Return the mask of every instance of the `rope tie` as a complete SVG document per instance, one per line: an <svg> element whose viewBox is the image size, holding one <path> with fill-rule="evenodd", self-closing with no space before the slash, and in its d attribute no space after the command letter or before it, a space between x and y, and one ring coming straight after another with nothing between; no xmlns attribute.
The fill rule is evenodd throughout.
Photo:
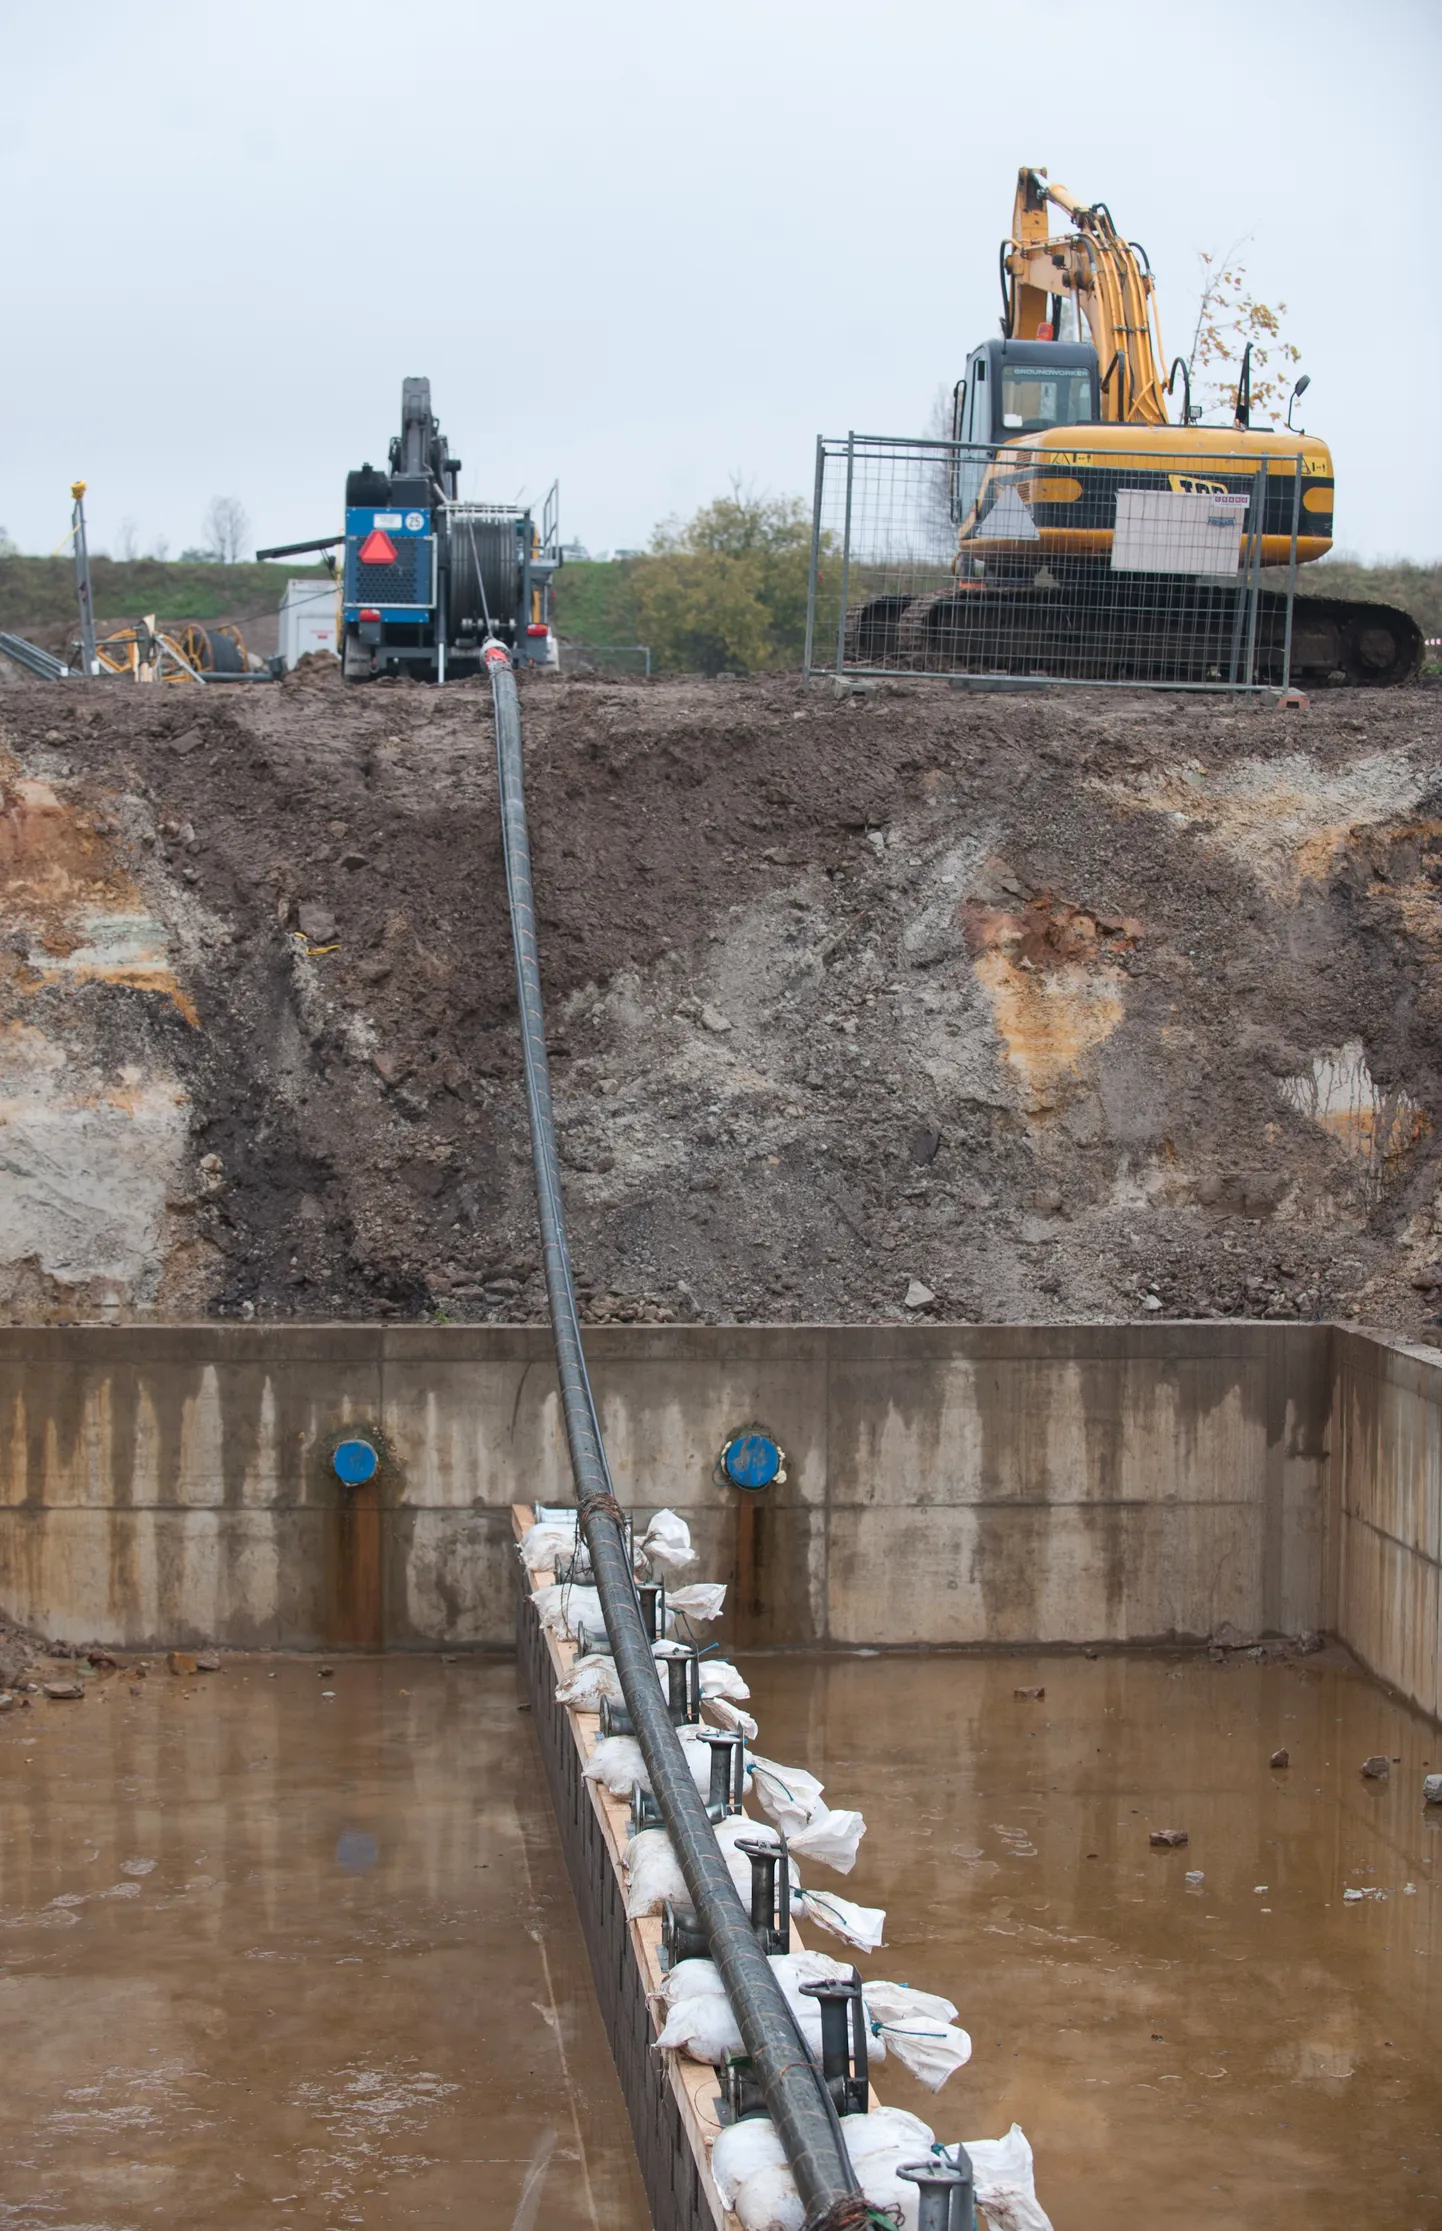
<svg viewBox="0 0 1442 2231"><path fill-rule="evenodd" d="M847 2196L837 2202L823 2215L807 2226L807 2231L870 2231L873 2226L900 2227L904 2219L899 2205L875 2209L861 2196Z"/></svg>

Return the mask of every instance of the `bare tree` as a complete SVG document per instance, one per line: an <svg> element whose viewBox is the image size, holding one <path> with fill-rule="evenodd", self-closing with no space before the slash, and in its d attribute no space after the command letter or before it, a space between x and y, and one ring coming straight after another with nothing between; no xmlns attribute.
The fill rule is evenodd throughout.
<svg viewBox="0 0 1442 2231"><path fill-rule="evenodd" d="M203 529L207 551L217 563L236 564L249 540L249 519L244 507L237 498L216 496L211 499L204 516Z"/></svg>
<svg viewBox="0 0 1442 2231"><path fill-rule="evenodd" d="M155 537L148 555L155 560L162 562L168 560L169 550L168 538L162 534Z"/></svg>
<svg viewBox="0 0 1442 2231"><path fill-rule="evenodd" d="M1187 363L1194 406L1235 413L1238 402L1241 362L1248 345L1251 349L1250 401L1252 409L1274 421L1281 415L1301 352L1281 335L1281 321L1288 309L1284 301L1271 306L1251 295L1239 251L1247 243L1244 237L1221 256L1199 250L1200 284L1197 318Z"/></svg>
<svg viewBox="0 0 1442 2231"><path fill-rule="evenodd" d="M937 451L922 467L921 516L927 562L949 564L955 555L957 538L957 516L954 506L956 471L955 453L949 449ZM949 443L954 439L954 391L943 386L937 389L925 432L926 440Z"/></svg>
<svg viewBox="0 0 1442 2231"><path fill-rule="evenodd" d="M137 524L133 516L127 515L120 522L117 541L119 558L127 563L133 561L139 557L139 546Z"/></svg>

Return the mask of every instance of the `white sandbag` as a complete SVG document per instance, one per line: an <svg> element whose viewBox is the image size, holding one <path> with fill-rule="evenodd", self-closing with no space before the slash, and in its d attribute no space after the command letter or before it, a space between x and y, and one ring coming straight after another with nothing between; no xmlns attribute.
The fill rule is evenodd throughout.
<svg viewBox="0 0 1442 2231"><path fill-rule="evenodd" d="M637 1788L650 1795L651 1785L639 1742L632 1736L598 1737L583 1771L585 1778L598 1782L617 1798L628 1799ZM704 1796L710 1791L711 1749L701 1739L703 1730L684 1726L676 1730L698 1791Z"/></svg>
<svg viewBox="0 0 1442 2231"><path fill-rule="evenodd" d="M942 1997L883 1980L871 1980L864 1985L864 2001L875 2044L882 2041L929 2090L938 2091L952 2073L970 2059L972 2047L968 2033L952 2024L958 2009Z"/></svg>
<svg viewBox="0 0 1442 2231"><path fill-rule="evenodd" d="M724 1993L724 1986L717 1965L707 1957L692 1957L680 1961L663 1976L656 1994L667 2006L678 2004L687 1997L700 1994Z"/></svg>
<svg viewBox="0 0 1442 2231"><path fill-rule="evenodd" d="M623 1799L629 1798L636 1787L649 1788L640 1746L634 1737L624 1736L599 1737L583 1770L584 1777L604 1786L612 1796Z"/></svg>
<svg viewBox="0 0 1442 2231"><path fill-rule="evenodd" d="M656 2047L682 2051L694 2060L716 2063L745 2049L716 1965L708 1960L690 1960L680 1963L661 1988L668 2010ZM770 1956L769 1963L809 2047L819 2056L821 2049L820 2002L803 1994L801 1984L852 1975L851 1965L814 1952L804 1951L793 1954Z"/></svg>
<svg viewBox="0 0 1442 2231"><path fill-rule="evenodd" d="M738 1669L727 1661L703 1659L700 1663L700 1689L703 1700L722 1698L739 1703L746 1703L752 1695L749 1686Z"/></svg>
<svg viewBox="0 0 1442 2231"><path fill-rule="evenodd" d="M711 2172L724 2207L731 2209L741 2180L757 2172L786 2166L785 2150L772 2122L766 2117L750 2117L723 2128L714 2143L711 2154Z"/></svg>
<svg viewBox="0 0 1442 2231"><path fill-rule="evenodd" d="M628 1842L625 1855L628 1883L626 1911L628 1919L636 1920L660 1913L667 1900L682 1907L689 1907L689 1893L669 1837L662 1829L642 1831Z"/></svg>
<svg viewBox="0 0 1442 2231"><path fill-rule="evenodd" d="M911 2148L882 2150L861 2164L854 2163L863 2196L871 2209L888 2223L896 2223L902 2231L915 2231L919 2194L916 2185L900 2179L899 2168L925 2157Z"/></svg>
<svg viewBox="0 0 1442 2231"><path fill-rule="evenodd" d="M763 1809L777 1826L789 1835L805 1825L819 1804L824 1786L804 1769L789 1767L753 1754L751 1761L754 1792Z"/></svg>
<svg viewBox="0 0 1442 2231"><path fill-rule="evenodd" d="M689 1527L674 1511L663 1509L654 1515L639 1545L653 1567L664 1575L682 1570L696 1560Z"/></svg>
<svg viewBox="0 0 1442 2231"><path fill-rule="evenodd" d="M970 2059L972 2050L970 2035L957 2026L916 2024L882 2028L880 2038L872 2038L873 2045L884 2041L888 2050L932 2092L939 2091L952 2074Z"/></svg>
<svg viewBox="0 0 1442 2231"><path fill-rule="evenodd" d="M907 2020L921 2020L939 2024L954 2022L958 2011L954 2004L942 1996L885 1980L867 1980L865 1987L865 1999L875 2018L887 2025L897 2024Z"/></svg>
<svg viewBox="0 0 1442 2231"><path fill-rule="evenodd" d="M679 1589L666 1591L667 1627L671 1625L673 1615L680 1614L689 1622L707 1622L720 1617L727 1588L724 1584L690 1584Z"/></svg>
<svg viewBox="0 0 1442 2231"><path fill-rule="evenodd" d="M736 2189L733 2207L743 2231L804 2231L806 2214L789 2168L783 2164L770 2168L759 2168L741 2180Z"/></svg>
<svg viewBox="0 0 1442 2231"><path fill-rule="evenodd" d="M770 1955L770 1963L787 1991L803 1983L849 1979L853 1971L852 1963L808 1949L785 1954Z"/></svg>
<svg viewBox="0 0 1442 2231"><path fill-rule="evenodd" d="M790 1954L769 1956L771 1965L784 1989L791 1990L806 1982L849 1977L852 1972L851 1964L815 1951L807 1950ZM663 1977L657 1995L673 2006L686 1997L698 1994L724 1992L720 1971L712 1959L701 1957L682 1960Z"/></svg>
<svg viewBox="0 0 1442 2231"><path fill-rule="evenodd" d="M698 2062L719 2064L744 2050L740 2030L728 1999L723 1993L697 1992L682 1999L669 2009L666 2020L656 2042L656 2049L680 2051Z"/></svg>
<svg viewBox="0 0 1442 2231"><path fill-rule="evenodd" d="M963 2141L974 2169L976 2202L985 2209L991 2231L1054 2231L1049 2218L1036 2197L1032 2150L1020 2126L1014 2122L1004 2138L994 2141Z"/></svg>
<svg viewBox="0 0 1442 2231"><path fill-rule="evenodd" d="M722 1728L740 1733L748 1744L754 1742L759 1732L758 1725L754 1718L740 1706L725 1698L712 1696L703 1700L715 1723Z"/></svg>
<svg viewBox="0 0 1442 2231"><path fill-rule="evenodd" d="M864 2116L848 2117L845 2125L848 2150L854 2165L885 2153L893 2153L901 2161L920 2160L926 2156L934 2142L934 2133L922 2120L907 2111L892 2107L876 2107Z"/></svg>
<svg viewBox="0 0 1442 2231"><path fill-rule="evenodd" d="M555 1695L558 1702L575 1710L598 1711L603 1702L622 1703L624 1697L613 1658L597 1655L589 1655L574 1660L568 1674L556 1688Z"/></svg>
<svg viewBox="0 0 1442 2231"><path fill-rule="evenodd" d="M605 1632L599 1594L594 1587L565 1583L552 1583L534 1592L533 1598L544 1629L573 1637L583 1624L593 1635Z"/></svg>
<svg viewBox="0 0 1442 2231"><path fill-rule="evenodd" d="M548 1627L548 1614L553 1622L564 1585L552 1582L534 1590L532 1594L532 1601L543 1628Z"/></svg>
<svg viewBox="0 0 1442 2231"><path fill-rule="evenodd" d="M535 1523L523 1532L519 1545L521 1557L529 1572L552 1568L558 1557L572 1555L576 1546L576 1528L574 1517L571 1523L557 1522Z"/></svg>
<svg viewBox="0 0 1442 2231"><path fill-rule="evenodd" d="M712 2151L712 2171L723 2201L732 2208L746 2231L801 2231L805 2218L780 2142L770 2121L758 2117L723 2130ZM847 2148L870 2204L902 2205L904 2225L914 2224L917 2189L899 2182L895 2172L902 2164L927 2157L934 2136L926 2124L902 2110L881 2108L865 2116L846 2118Z"/></svg>
<svg viewBox="0 0 1442 2231"><path fill-rule="evenodd" d="M789 1833L791 1848L801 1858L815 1860L844 1874L850 1872L855 1863L859 1841L866 1831L865 1819L858 1811L843 1809L833 1810L819 1803L811 1818L801 1827Z"/></svg>
<svg viewBox="0 0 1442 2231"><path fill-rule="evenodd" d="M822 1893L808 1889L801 1892L799 1901L807 1916L819 1926L862 1950L871 1951L881 1948L886 1911L861 1906L829 1892Z"/></svg>

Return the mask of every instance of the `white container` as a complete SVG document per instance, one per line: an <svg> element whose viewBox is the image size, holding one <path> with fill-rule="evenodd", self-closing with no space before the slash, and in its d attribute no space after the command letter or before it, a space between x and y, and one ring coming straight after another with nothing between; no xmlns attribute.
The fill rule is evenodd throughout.
<svg viewBox="0 0 1442 2231"><path fill-rule="evenodd" d="M334 580L309 578L288 580L280 609L279 624L279 647L287 670L294 668L301 657L315 651L324 651L336 656L337 586Z"/></svg>

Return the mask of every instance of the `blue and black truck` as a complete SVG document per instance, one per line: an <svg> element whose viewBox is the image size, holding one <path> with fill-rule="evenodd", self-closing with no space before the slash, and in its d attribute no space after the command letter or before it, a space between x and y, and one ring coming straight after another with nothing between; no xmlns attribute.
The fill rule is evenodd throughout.
<svg viewBox="0 0 1442 2231"><path fill-rule="evenodd" d="M503 641L517 664L555 665L557 653L550 612L551 580L560 563L556 489L548 496L539 528L524 506L462 501L457 490L462 461L452 456L432 410L429 379L408 377L403 381L401 431L391 442L386 470L366 463L346 476L345 535L256 553L261 559L343 547L340 569L339 650L344 678L355 683L393 674L440 683L478 672L486 639Z"/></svg>

